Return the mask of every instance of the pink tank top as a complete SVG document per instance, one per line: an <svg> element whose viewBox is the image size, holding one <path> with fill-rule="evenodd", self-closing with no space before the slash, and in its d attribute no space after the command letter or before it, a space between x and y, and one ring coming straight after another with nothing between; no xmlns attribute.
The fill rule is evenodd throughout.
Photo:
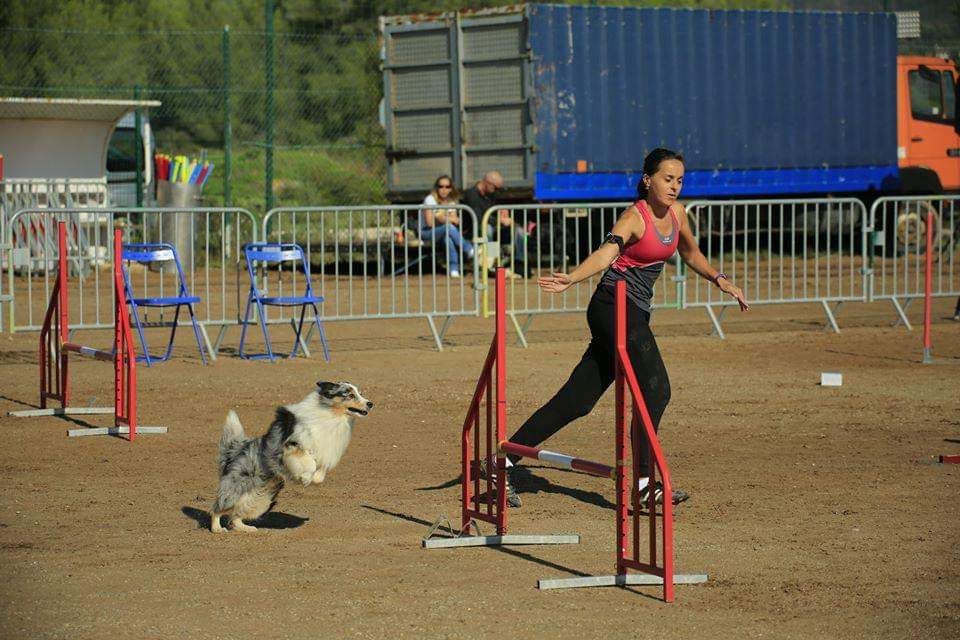
<svg viewBox="0 0 960 640"><path fill-rule="evenodd" d="M637 241L626 246L624 250L611 266L619 271L625 271L631 267L643 267L663 262L670 258L676 250L679 239L679 225L676 215L671 207L670 212L672 223L672 231L664 237L656 228L653 217L645 200L640 199L634 205L644 221L645 225L644 235Z"/></svg>

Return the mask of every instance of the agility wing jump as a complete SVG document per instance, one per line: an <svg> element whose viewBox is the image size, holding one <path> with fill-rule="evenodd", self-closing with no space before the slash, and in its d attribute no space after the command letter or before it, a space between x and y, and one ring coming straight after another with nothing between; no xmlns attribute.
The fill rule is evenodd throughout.
<svg viewBox="0 0 960 640"><path fill-rule="evenodd" d="M115 427L68 429L69 436L98 435L127 435L132 442L138 433L166 433L166 427L137 427L137 392L136 359L121 267L122 245L122 231L116 228L113 239L114 333L113 350L102 350L69 341L69 309L66 223L60 221L58 225L58 254L57 273L40 336L39 348L40 382L40 409L9 412L11 416L25 417L53 415L104 414L114 413ZM70 407L69 357L71 353L114 364L114 407ZM48 399L60 402L60 408L47 408Z"/></svg>
<svg viewBox="0 0 960 640"><path fill-rule="evenodd" d="M645 506L639 499L638 482L643 476L652 484L659 475L665 495L670 495L671 486L669 470L627 353L626 344L626 294L624 281L616 284L616 416L615 465L608 465L542 449L509 442L506 437L505 273L502 268L497 270L495 334L463 427L461 457L463 478L461 487L462 515L460 532L456 537L424 539L424 549L519 544L574 544L580 541L579 535L508 535L506 483L506 453L551 462L563 467L614 480L616 488L616 530L617 550L615 575L539 580L539 589L551 589L596 586L663 585L665 602L673 602L675 584L705 583L707 574L674 574L673 513L671 500L663 500L661 513L657 514L655 492L649 492ZM635 445L646 438L651 454L647 469L641 469ZM479 521L496 526L496 535L479 536ZM642 537L648 538L649 553L645 560L641 557ZM642 534L641 520L645 516L648 521L646 537ZM657 516L662 520L662 531L658 537ZM483 414L486 418L484 434L480 432ZM472 528L478 535L469 535Z"/></svg>

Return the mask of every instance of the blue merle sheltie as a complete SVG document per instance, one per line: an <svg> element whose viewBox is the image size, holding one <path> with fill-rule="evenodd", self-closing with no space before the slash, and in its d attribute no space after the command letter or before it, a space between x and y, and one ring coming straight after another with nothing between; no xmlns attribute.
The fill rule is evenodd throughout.
<svg viewBox="0 0 960 640"><path fill-rule="evenodd" d="M241 531L256 531L254 527L242 521L256 519L273 508L285 481L300 482L305 486L323 481L327 473L336 466L350 442L355 416L366 416L374 404L362 396L356 386L345 382L317 382L317 388L299 403L278 407L273 421L264 436L247 438L237 415L233 410L228 413L219 445L219 465L220 481L216 499L211 509L211 532L222 532L221 517L227 515L231 529Z"/></svg>

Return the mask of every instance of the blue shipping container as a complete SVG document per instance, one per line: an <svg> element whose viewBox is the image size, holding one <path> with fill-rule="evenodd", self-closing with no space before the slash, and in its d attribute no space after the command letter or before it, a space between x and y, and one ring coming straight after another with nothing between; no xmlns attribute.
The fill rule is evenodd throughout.
<svg viewBox="0 0 960 640"><path fill-rule="evenodd" d="M438 175L447 173L465 187L497 168L516 197L550 201L626 200L633 197L646 152L660 145L682 151L687 161L684 197L854 193L882 188L897 180L896 19L893 13L856 13L665 9L531 4L472 12L383 18L387 186L393 200L418 200Z"/></svg>
<svg viewBox="0 0 960 640"><path fill-rule="evenodd" d="M529 45L534 57L533 72L537 158L535 198L545 200L632 198L644 154L661 145L684 152L687 166L684 197L866 191L896 177L896 23L894 14L684 10L527 5Z"/></svg>

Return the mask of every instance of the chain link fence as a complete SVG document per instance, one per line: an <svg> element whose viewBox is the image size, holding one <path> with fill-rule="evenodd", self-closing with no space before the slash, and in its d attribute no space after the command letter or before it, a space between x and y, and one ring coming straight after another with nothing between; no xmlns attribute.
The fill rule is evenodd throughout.
<svg viewBox="0 0 960 640"><path fill-rule="evenodd" d="M14 22L0 28L0 95L22 97L159 100L162 106L150 110L149 117L158 150L168 154L204 155L216 166L201 203L208 206L237 206L262 214L274 206L378 204L386 202L384 144L379 109L383 93L378 35L374 32L295 33L221 29L117 31L98 29L29 28ZM960 10L960 0L786 0L780 7L804 10L823 10L827 5L840 10L920 10L922 38L900 41L900 54L960 55L956 23ZM770 4L759 1L732 4L747 6Z"/></svg>
<svg viewBox="0 0 960 640"><path fill-rule="evenodd" d="M317 34L311 35L230 30L127 32L3 27L0 31L0 95L19 97L158 100L163 104L148 113L158 152L205 157L215 164L214 174L203 192L205 206L239 206L262 214L272 206L369 204L385 202L385 166L383 160L383 135L378 116L382 90L379 67L379 43L376 35Z"/></svg>

